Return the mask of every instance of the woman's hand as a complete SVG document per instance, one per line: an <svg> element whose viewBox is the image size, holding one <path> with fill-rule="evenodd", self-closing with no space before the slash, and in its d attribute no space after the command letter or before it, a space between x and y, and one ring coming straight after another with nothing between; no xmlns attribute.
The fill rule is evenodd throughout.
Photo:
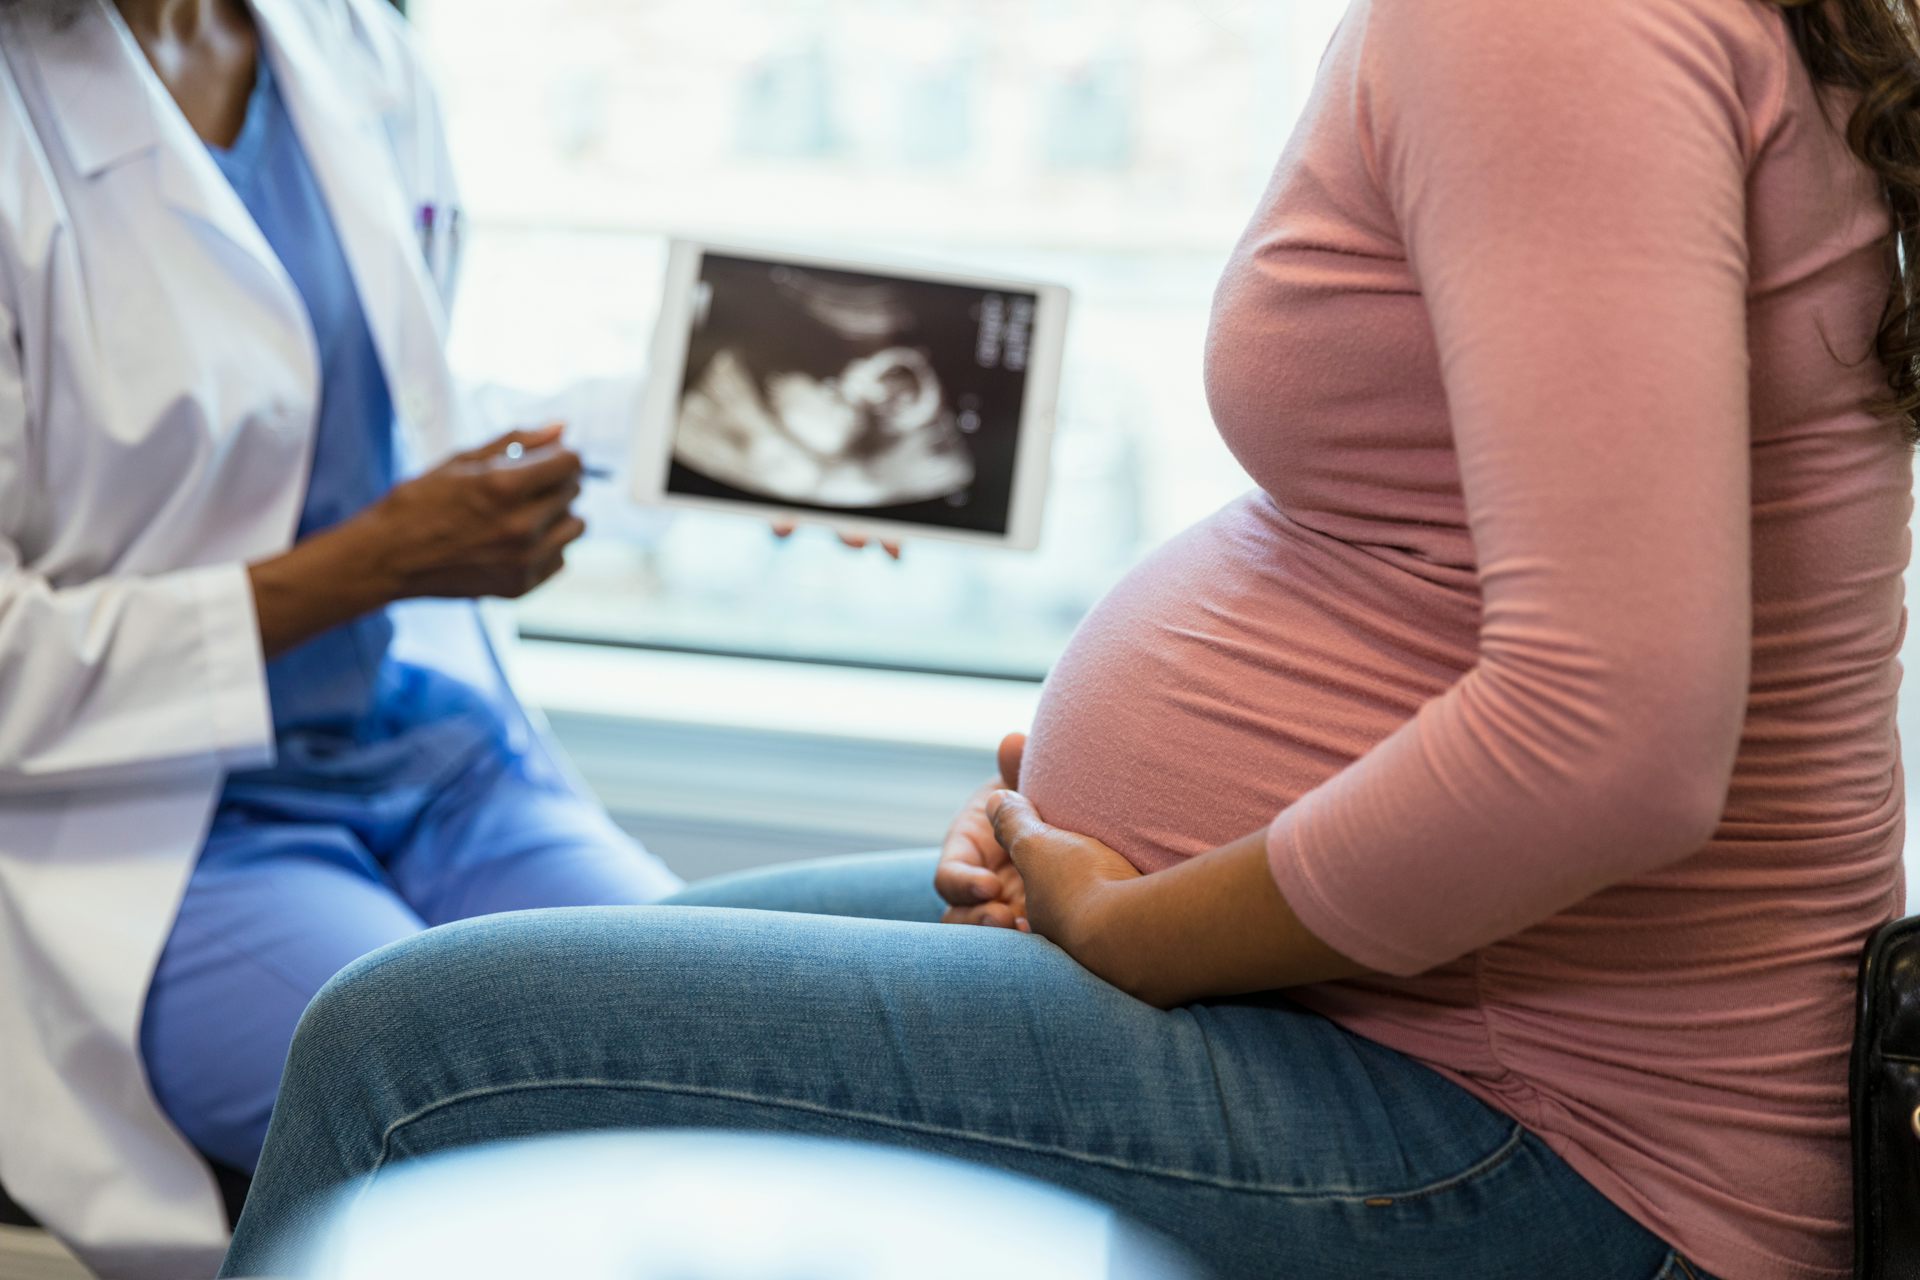
<svg viewBox="0 0 1920 1280"><path fill-rule="evenodd" d="M993 825L987 814L987 799L1003 789L1017 786L1026 737L1017 733L1005 736L998 751L1000 778L977 789L948 830L935 874L935 889L949 905L942 922L1008 928L1025 928L1026 892L1021 875L995 836Z"/></svg>
<svg viewBox="0 0 1920 1280"><path fill-rule="evenodd" d="M985 810L996 843L1005 850L1025 888L1025 927L1058 945L1085 968L1125 990L1123 975L1105 958L1126 940L1116 938L1110 918L1118 903L1117 891L1143 877L1123 856L1097 840L1053 827L1042 821L1030 801L1016 791L1002 790L987 796Z"/></svg>
<svg viewBox="0 0 1920 1280"><path fill-rule="evenodd" d="M468 598L523 595L561 570L565 549L586 527L569 509L580 490L581 460L559 444L560 426L540 430L510 433L400 485L365 512L248 568L264 652L269 659L323 632L397 600L423 596Z"/></svg>
<svg viewBox="0 0 1920 1280"><path fill-rule="evenodd" d="M986 807L998 843L1007 851L1026 887L1026 912L1032 931L1054 942L1087 970L1138 1000L1167 1009L1196 1001L1361 976L1367 969L1330 948L1307 929L1284 898L1268 866L1267 832L1263 829L1150 876L1142 875L1125 858L1099 841L1047 825L1024 796L1006 790L989 796Z"/></svg>
<svg viewBox="0 0 1920 1280"><path fill-rule="evenodd" d="M459 454L430 472L395 487L383 500L357 518L379 539L378 568L393 599L421 597L520 597L546 581L563 568L565 548L585 532L585 523L570 511L581 489L582 459L559 444L560 426L508 434L478 449Z"/></svg>

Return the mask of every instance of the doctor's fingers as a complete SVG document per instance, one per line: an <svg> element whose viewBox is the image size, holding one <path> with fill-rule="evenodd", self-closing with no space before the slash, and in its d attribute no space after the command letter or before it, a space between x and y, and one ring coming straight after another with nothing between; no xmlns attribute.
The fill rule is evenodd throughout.
<svg viewBox="0 0 1920 1280"><path fill-rule="evenodd" d="M531 592L556 574L564 567L566 547L585 532L585 522L577 517L569 517L555 525L538 542L528 546L509 560L493 564L487 571L489 582L483 593L508 598L517 598Z"/></svg>
<svg viewBox="0 0 1920 1280"><path fill-rule="evenodd" d="M774 521L771 526L776 537L782 539L790 538L796 531L797 526L792 521ZM864 550L869 544L869 539L861 536L843 534L838 537L844 545L855 550ZM885 553L893 560L898 561L902 556L900 543L890 540L881 540L880 545Z"/></svg>
<svg viewBox="0 0 1920 1280"><path fill-rule="evenodd" d="M569 484L577 484L583 475L583 460L572 450L553 444L512 457L504 453L475 463L481 470L481 481L495 502L511 505L548 493Z"/></svg>
<svg viewBox="0 0 1920 1280"><path fill-rule="evenodd" d="M529 591L546 582L565 567L565 548L586 531L586 523L577 517L570 517L554 527L530 561L530 572L527 587Z"/></svg>
<svg viewBox="0 0 1920 1280"><path fill-rule="evenodd" d="M566 548L585 533L587 526L584 520L576 516L567 516L547 531L528 557L528 563L538 570L547 571L550 577L549 565L556 569L563 556Z"/></svg>
<svg viewBox="0 0 1920 1280"><path fill-rule="evenodd" d="M498 536L508 544L532 548L538 546L552 530L570 515L572 503L580 496L581 484L576 479L549 492L538 494L509 508L504 514L497 517Z"/></svg>
<svg viewBox="0 0 1920 1280"><path fill-rule="evenodd" d="M505 455L516 445L524 452L546 447L559 442L564 430L564 424L554 422L535 428L519 429L505 433L479 446L454 455L460 459L477 462Z"/></svg>

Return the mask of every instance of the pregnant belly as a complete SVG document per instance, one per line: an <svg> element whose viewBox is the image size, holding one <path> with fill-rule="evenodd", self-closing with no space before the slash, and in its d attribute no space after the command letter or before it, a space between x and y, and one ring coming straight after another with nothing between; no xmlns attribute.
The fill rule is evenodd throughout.
<svg viewBox="0 0 1920 1280"><path fill-rule="evenodd" d="M1264 494L1254 493L1176 538L1136 568L1085 620L1048 681L1030 738L1020 783L1048 823L1099 838L1148 873L1246 835L1368 750L1461 676L1474 658L1478 617L1478 594L1458 580L1447 582L1289 522Z"/></svg>

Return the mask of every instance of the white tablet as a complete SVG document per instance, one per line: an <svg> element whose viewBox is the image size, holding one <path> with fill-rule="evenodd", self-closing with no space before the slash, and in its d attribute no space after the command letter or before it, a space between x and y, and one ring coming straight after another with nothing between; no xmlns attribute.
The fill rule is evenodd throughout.
<svg viewBox="0 0 1920 1280"><path fill-rule="evenodd" d="M1066 289L1046 284L674 241L632 468L634 498L645 504L753 513L763 518L825 524L849 536L948 538L1029 550L1039 541L1068 301Z"/></svg>

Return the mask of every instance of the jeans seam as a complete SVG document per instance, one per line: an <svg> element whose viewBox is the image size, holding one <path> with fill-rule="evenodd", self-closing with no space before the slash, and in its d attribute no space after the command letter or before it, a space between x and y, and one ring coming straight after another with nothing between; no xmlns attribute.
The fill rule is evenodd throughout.
<svg viewBox="0 0 1920 1280"><path fill-rule="evenodd" d="M390 1123L383 1132L379 1153L367 1176L367 1186L389 1162L393 1137L402 1129L448 1107L510 1093L554 1089L597 1088L651 1092L747 1103L859 1122L883 1128L979 1143L1135 1174L1141 1174L1223 1190L1254 1193L1301 1202L1361 1202L1374 1199L1411 1200L1433 1196L1491 1171L1517 1152L1526 1132L1517 1123L1504 1143L1466 1169L1438 1181L1403 1192L1316 1192L1227 1179L1133 1163L1125 1160L998 1135L836 1108L796 1099L770 1098L748 1092L666 1082L630 1081L583 1078L480 1087L442 1098Z"/></svg>
<svg viewBox="0 0 1920 1280"><path fill-rule="evenodd" d="M1174 1012L1189 1019L1197 1033L1214 1087L1214 1097L1221 1115L1223 1133L1227 1134L1228 1159L1230 1164L1237 1163L1240 1144L1235 1138L1230 1127L1226 1124L1227 1100L1228 1094L1213 1049L1212 1043L1199 1019L1191 1009L1182 1009Z"/></svg>
<svg viewBox="0 0 1920 1280"><path fill-rule="evenodd" d="M1422 1199L1434 1196L1482 1176L1503 1164L1518 1152L1526 1136L1524 1127L1516 1123L1506 1139L1500 1146L1469 1168L1438 1182L1404 1193L1381 1193L1380 1198L1390 1197L1397 1202Z"/></svg>

